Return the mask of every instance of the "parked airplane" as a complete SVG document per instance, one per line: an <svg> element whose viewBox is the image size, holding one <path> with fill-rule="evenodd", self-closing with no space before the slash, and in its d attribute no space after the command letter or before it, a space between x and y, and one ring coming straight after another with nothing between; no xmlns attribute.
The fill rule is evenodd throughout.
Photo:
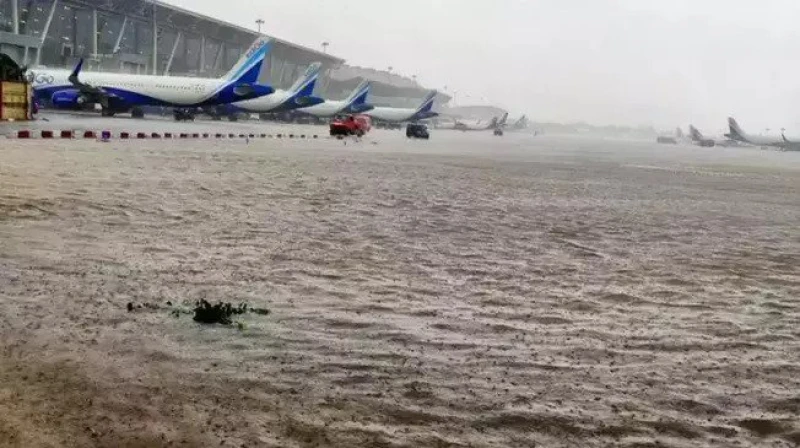
<svg viewBox="0 0 800 448"><path fill-rule="evenodd" d="M708 138L706 137L692 125L689 126L690 136L693 144L703 147L710 147L719 146L723 147L738 146L742 146L743 143L727 138Z"/></svg>
<svg viewBox="0 0 800 448"><path fill-rule="evenodd" d="M327 118L342 114L360 114L374 109L375 107L367 103L367 98L371 88L371 83L368 81L363 81L345 100L337 101L331 101L327 100L323 103L301 109L302 113L307 113L322 118Z"/></svg>
<svg viewBox="0 0 800 448"><path fill-rule="evenodd" d="M505 127L507 126L508 122L509 113L507 111L500 119L497 124L498 126Z"/></svg>
<svg viewBox="0 0 800 448"><path fill-rule="evenodd" d="M437 91L431 91L424 99L420 106L416 109L404 108L376 107L364 113L372 118L386 122L398 123L407 122L413 122L435 117L440 115L432 110Z"/></svg>
<svg viewBox="0 0 800 448"><path fill-rule="evenodd" d="M241 101L219 107L223 113L232 113L242 111L252 113L267 113L284 112L320 104L324 102L324 99L313 96L313 92L320 74L321 64L317 62L310 65L302 76L287 90L276 90L273 94L253 99Z"/></svg>
<svg viewBox="0 0 800 448"><path fill-rule="evenodd" d="M787 151L800 151L800 141L790 141L790 140L786 138L785 134L782 133L781 135L784 145L780 147L782 150Z"/></svg>
<svg viewBox="0 0 800 448"><path fill-rule="evenodd" d="M86 104L101 104L103 116L112 116L117 113L130 111L136 119L144 116L141 106L167 106L183 108L191 108L231 103L273 94L274 88L257 84L264 61L272 46L272 39L259 37L225 77L217 79L144 75L101 72L82 72L83 60L79 62L73 71L63 70L37 69L29 70L27 75L33 86L37 100L51 103L56 108L79 108Z"/></svg>
<svg viewBox="0 0 800 448"><path fill-rule="evenodd" d="M490 122L486 124L482 124L481 120L471 123L460 120L456 120L453 124L452 128L453 130L468 131L483 131L490 130L496 127L498 122L498 118L494 117Z"/></svg>
<svg viewBox="0 0 800 448"><path fill-rule="evenodd" d="M515 131L519 131L527 129L529 125L529 121L525 115L521 116L516 122L509 127L509 130Z"/></svg>
<svg viewBox="0 0 800 448"><path fill-rule="evenodd" d="M496 117L492 118L490 122L486 124L481 124L480 121L475 123L468 123L458 120L454 123L453 128L455 130L459 130L464 132L471 131L487 131L496 129L504 127L504 123L507 119L508 114L505 114L504 118L500 119Z"/></svg>
<svg viewBox="0 0 800 448"><path fill-rule="evenodd" d="M671 145L680 144L691 144L691 138L687 139L682 129L678 127L673 135L658 135L656 142L662 144L673 144Z"/></svg>
<svg viewBox="0 0 800 448"><path fill-rule="evenodd" d="M788 151L800 151L800 142L796 141L791 141L782 133L780 138L764 136L755 136L745 133L734 118L729 117L729 123L730 133L725 136L733 140L758 146L776 147Z"/></svg>

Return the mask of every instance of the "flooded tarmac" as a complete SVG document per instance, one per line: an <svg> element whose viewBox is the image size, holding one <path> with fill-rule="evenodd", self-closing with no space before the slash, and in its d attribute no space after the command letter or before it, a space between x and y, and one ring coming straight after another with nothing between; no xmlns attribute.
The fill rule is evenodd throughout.
<svg viewBox="0 0 800 448"><path fill-rule="evenodd" d="M680 148L641 143L436 132L430 142L409 141L389 131L372 133L363 143L315 142L167 142L3 141L0 159L0 447L208 447L793 447L800 437L800 154L741 149ZM126 310L127 302L188 305L197 300L244 302L272 310L269 316L243 316L240 328L202 325L159 309Z"/></svg>

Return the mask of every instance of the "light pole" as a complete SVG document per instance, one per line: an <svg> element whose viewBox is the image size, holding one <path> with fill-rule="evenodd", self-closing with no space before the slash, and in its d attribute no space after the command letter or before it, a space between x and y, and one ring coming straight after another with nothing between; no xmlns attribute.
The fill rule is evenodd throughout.
<svg viewBox="0 0 800 448"><path fill-rule="evenodd" d="M323 52L327 54L327 49L330 44L329 42L325 41L324 43L323 41L321 45L323 49Z"/></svg>
<svg viewBox="0 0 800 448"><path fill-rule="evenodd" d="M264 20L259 18L255 22L257 25L258 33L261 34L261 28L264 23L265 25L265 21Z"/></svg>

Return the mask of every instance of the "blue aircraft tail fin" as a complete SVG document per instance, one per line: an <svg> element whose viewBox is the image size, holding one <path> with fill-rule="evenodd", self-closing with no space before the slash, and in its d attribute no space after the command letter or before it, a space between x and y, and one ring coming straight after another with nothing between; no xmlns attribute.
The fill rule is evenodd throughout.
<svg viewBox="0 0 800 448"><path fill-rule="evenodd" d="M257 83L259 77L266 58L272 48L273 42L270 38L261 37L255 41L224 78L232 84L253 84Z"/></svg>
<svg viewBox="0 0 800 448"><path fill-rule="evenodd" d="M70 75L69 74L68 80L74 85L76 85L80 83L79 78L80 73L81 73L84 60L85 59L81 58L74 68Z"/></svg>
<svg viewBox="0 0 800 448"><path fill-rule="evenodd" d="M357 86L357 87L345 101L348 106L362 106L367 103L367 99L370 92L371 86L371 81L364 81Z"/></svg>
<svg viewBox="0 0 800 448"><path fill-rule="evenodd" d="M303 76L296 81L289 91L296 97L303 97L310 96L313 94L320 72L322 64L318 62L315 62L308 66Z"/></svg>
<svg viewBox="0 0 800 448"><path fill-rule="evenodd" d="M434 90L427 95L422 103L417 110L417 114L426 114L432 112L433 107L435 98L438 92Z"/></svg>

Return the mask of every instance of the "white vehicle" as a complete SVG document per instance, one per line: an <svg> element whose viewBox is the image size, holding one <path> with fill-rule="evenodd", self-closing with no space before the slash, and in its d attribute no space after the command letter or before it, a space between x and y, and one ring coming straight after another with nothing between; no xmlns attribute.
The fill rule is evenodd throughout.
<svg viewBox="0 0 800 448"><path fill-rule="evenodd" d="M310 114L320 118L328 118L343 114L357 114L366 112L374 109L374 106L368 104L367 99L371 86L370 81L363 81L345 100L337 101L331 101L327 100L323 103L309 107L301 108L302 112Z"/></svg>
<svg viewBox="0 0 800 448"><path fill-rule="evenodd" d="M116 113L131 111L133 116L139 118L143 116L142 106L168 106L182 108L193 108L230 103L265 96L274 92L274 88L257 84L264 61L272 46L272 39L259 37L225 77L217 79L144 75L101 72L82 72L83 59L79 62L72 72L68 70L34 69L28 70L27 76L33 86L36 98L57 108L76 109L92 103L102 105L103 116L112 116Z"/></svg>
<svg viewBox="0 0 800 448"><path fill-rule="evenodd" d="M764 136L755 136L745 133L734 118L730 117L729 122L730 133L726 136L733 140L753 145L765 147L775 147L787 151L800 151L800 141L795 140L791 141L782 133L780 137Z"/></svg>
<svg viewBox="0 0 800 448"><path fill-rule="evenodd" d="M413 122L438 116L438 113L432 111L433 105L437 92L432 90L424 99L420 106L415 109L383 107L376 107L364 113L374 119L386 122L396 123Z"/></svg>
<svg viewBox="0 0 800 448"><path fill-rule="evenodd" d="M231 111L242 111L250 113L266 113L283 112L316 105L325 102L322 98L314 97L313 93L315 86L320 74L321 64L317 62L310 65L306 70L303 76L296 81L294 85L287 90L277 90L271 95L249 100L240 101L225 107L227 109Z"/></svg>

